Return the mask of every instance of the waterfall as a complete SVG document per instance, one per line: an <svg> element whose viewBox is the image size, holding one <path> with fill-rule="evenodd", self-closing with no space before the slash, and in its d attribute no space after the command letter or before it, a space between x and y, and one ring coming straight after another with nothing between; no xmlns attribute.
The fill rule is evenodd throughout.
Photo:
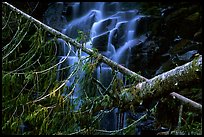
<svg viewBox="0 0 204 137"><path fill-rule="evenodd" d="M79 13L79 10L80 6L79 8L80 4L79 2L74 2L73 9L72 14L73 12L73 19L77 19L76 18Z"/></svg>
<svg viewBox="0 0 204 137"><path fill-rule="evenodd" d="M100 53L118 63L128 68L132 48L134 48L146 39L143 35L137 35L138 22L145 16L139 14L138 10L134 9L135 8L130 9L127 5L127 3L125 8L122 3L118 2L97 2L93 3L85 2L75 2L71 4L72 10L72 20L68 22L62 30L62 33L74 39L78 36L77 32L78 30L82 31L89 36L91 40L86 41L86 48L97 48ZM105 116L102 121L101 126L102 129L111 130L115 130L127 126L127 114L123 112L124 124L120 128L117 123L120 119L117 116L120 110L117 108ZM97 67L96 74L96 78L101 81L102 84L107 87L110 83L112 78L112 69L108 66L102 63L100 67ZM66 62L68 66L73 65L78 59L75 55L75 50L71 48L71 53ZM61 40L59 40L60 48L59 56L61 56L61 60L66 54L68 50L65 43ZM74 81L72 77L67 84L68 88ZM122 74L118 72L118 78L124 79ZM80 97L78 93L74 93L74 98ZM72 68L66 73L70 74L73 70ZM83 52L82 56L87 56L87 54ZM58 74L57 79L60 79L60 74ZM59 70L62 66L61 64L58 67ZM130 7L134 7L132 2ZM79 84L77 88L80 89ZM76 109L80 108L78 106ZM136 2L135 5L136 8Z"/></svg>

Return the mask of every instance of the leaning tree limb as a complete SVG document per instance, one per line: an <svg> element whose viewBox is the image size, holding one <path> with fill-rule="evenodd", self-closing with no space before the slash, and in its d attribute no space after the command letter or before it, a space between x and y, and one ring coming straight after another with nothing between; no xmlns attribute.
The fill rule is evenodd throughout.
<svg viewBox="0 0 204 137"><path fill-rule="evenodd" d="M181 95L177 93L173 92L171 93L170 94L170 95L180 100L184 103L188 104L194 107L194 108L198 108L198 109L202 110L202 105L196 102Z"/></svg>
<svg viewBox="0 0 204 137"><path fill-rule="evenodd" d="M119 95L115 95L113 94L117 94L110 91L111 96L119 96L119 99L109 100L111 99L106 99L106 101L102 97L97 100L98 103L94 105L92 112L97 112L104 109L110 109L114 107L119 107L125 110L131 109L132 106L135 107L142 103L147 105L151 104L153 100L157 101L164 97L168 96L170 93L182 90L188 86L192 86L192 84L199 83L201 83L202 73L201 75L202 69L202 54L198 57L193 59L192 61L185 64L181 66L176 67L176 68L152 78L147 81L136 84L138 85L133 85L132 87L121 89L121 93ZM202 109L202 105L198 104L197 103L195 108ZM191 102L192 106L196 104L194 102ZM188 100L184 100L188 102L190 101ZM101 103L103 102L107 102L109 103Z"/></svg>
<svg viewBox="0 0 204 137"><path fill-rule="evenodd" d="M124 102L126 104L139 104L143 102L143 103L152 99L160 99L160 98L170 94L171 92L175 92L180 90L188 85L191 85L191 83L196 81L200 81L202 76L201 72L202 70L202 57L201 55L197 58L192 61L162 74L155 77L151 79L148 79L120 65L104 56L100 54L96 54L93 50L85 48L81 44L67 36L56 30L48 26L32 17L18 9L6 2L1 2L5 5L8 6L11 10L16 12L20 14L24 17L50 33L65 40L67 42L71 44L77 48L80 49L90 55L95 55L96 58L100 58L100 60L108 65L113 69L117 70L122 73L126 75L128 75L137 78L138 81L141 81L135 87L126 89L123 89L121 94L120 95L120 101Z"/></svg>
<svg viewBox="0 0 204 137"><path fill-rule="evenodd" d="M130 70L119 64L118 64L110 59L106 57L101 54L95 54L95 52L93 50L85 48L84 46L71 38L56 30L48 26L36 19L29 15L18 9L12 5L6 2L1 2L8 7L13 11L18 13L27 19L34 23L38 26L43 28L43 29L56 36L61 38L75 47L79 49L81 49L86 53L90 55L95 55L96 58L100 58L100 60L110 66L112 69L117 70L123 74L128 75L135 78L135 80L140 81L144 81L148 80L148 79Z"/></svg>
<svg viewBox="0 0 204 137"><path fill-rule="evenodd" d="M124 102L132 104L137 104L149 102L147 104L153 100L159 100L159 99L168 95L172 92L174 92L179 91L186 87L196 83L200 83L201 82L202 74L202 55L199 55L199 56L193 59L192 61L185 64L181 66L176 67L176 68L157 76L156 76L149 80L144 82L139 83L133 88L124 89L121 95L121 98ZM202 105L199 107L202 108Z"/></svg>

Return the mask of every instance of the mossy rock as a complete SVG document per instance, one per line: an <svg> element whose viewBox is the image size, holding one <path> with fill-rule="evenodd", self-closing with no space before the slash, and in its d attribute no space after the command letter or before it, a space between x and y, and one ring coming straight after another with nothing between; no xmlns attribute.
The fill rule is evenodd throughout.
<svg viewBox="0 0 204 137"><path fill-rule="evenodd" d="M170 48L170 52L169 50L170 54L174 55L179 53L183 51L186 46L191 43L190 40L186 39L183 39L178 43L171 49Z"/></svg>
<svg viewBox="0 0 204 137"><path fill-rule="evenodd" d="M194 35L194 41L197 41L202 42L202 26Z"/></svg>
<svg viewBox="0 0 204 137"><path fill-rule="evenodd" d="M199 12L196 12L192 14L183 19L179 24L178 22L178 28L177 26L178 30L177 33L180 34L181 37L189 39L193 39L193 37L194 35L201 26L201 20Z"/></svg>
<svg viewBox="0 0 204 137"><path fill-rule="evenodd" d="M200 18L200 13L198 12L196 12L192 14L185 18L186 20L193 21L198 21Z"/></svg>

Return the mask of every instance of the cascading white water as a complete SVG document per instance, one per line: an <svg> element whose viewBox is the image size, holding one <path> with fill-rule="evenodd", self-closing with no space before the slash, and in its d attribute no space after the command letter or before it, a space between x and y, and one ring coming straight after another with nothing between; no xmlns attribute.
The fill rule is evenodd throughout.
<svg viewBox="0 0 204 137"><path fill-rule="evenodd" d="M80 6L79 8L80 4L79 2L75 2L73 6L73 14L72 12L73 16L73 19L77 18L78 13L79 15L79 10Z"/></svg>
<svg viewBox="0 0 204 137"><path fill-rule="evenodd" d="M88 48L97 48L101 54L106 56L116 62L127 67L128 67L131 51L132 48L136 46L142 41L146 38L143 36L137 36L136 30L137 32L138 22L143 16L138 14L138 10L135 9L123 10L124 8L122 4L118 2L97 2L93 3L85 2L76 3L72 4L72 20L63 28L62 32L72 38L77 38L78 34L77 33L78 30L82 31L86 34L89 34L91 41L87 41L85 45ZM96 71L96 78L99 80L107 87L111 81L112 77L112 72L111 68L106 65L101 65L101 67L98 67ZM103 119L103 123L101 127L107 130L114 130L120 128L116 124L118 120L116 116L119 110L115 108L108 116ZM73 65L77 61L77 57L74 54L74 49L72 49L72 54L68 57L67 66ZM60 49L66 50L65 45L62 41L60 41L61 45ZM70 79L66 86L71 86L73 79ZM79 95L75 92L74 96L76 99ZM122 74L119 73L118 77L123 78ZM127 126L126 121L127 120L123 120L125 121L123 126ZM71 75L72 69L67 73ZM110 125L107 126L106 123L108 120ZM87 56L84 52L81 56ZM124 113L124 119L126 119L126 113ZM126 6L125 9L129 9ZM59 70L61 66L58 66ZM63 52L65 57L65 52Z"/></svg>

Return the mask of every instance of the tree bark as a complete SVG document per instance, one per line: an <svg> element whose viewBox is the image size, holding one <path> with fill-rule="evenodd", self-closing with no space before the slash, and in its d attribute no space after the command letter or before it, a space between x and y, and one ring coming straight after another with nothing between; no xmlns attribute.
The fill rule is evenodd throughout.
<svg viewBox="0 0 204 137"><path fill-rule="evenodd" d="M79 49L81 49L86 53L90 55L96 55L96 56L93 56L97 58L97 57L101 59L100 60L110 66L112 69L117 70L123 74L128 75L135 78L135 80L140 81L144 81L148 80L148 79L134 72L115 62L104 56L99 53L97 55L95 53L93 50L85 48L84 46L71 38L52 28L48 26L36 19L20 10L10 4L6 2L1 2L10 8L11 10L16 12L20 14L27 19L34 23L38 26L43 28L45 30L56 36L61 38L75 47Z"/></svg>
<svg viewBox="0 0 204 137"><path fill-rule="evenodd" d="M41 27L52 34L63 39L77 48L81 49L88 54L100 59L103 62L110 66L112 69L117 70L126 75L128 75L136 78L135 80L140 82L137 85L131 88L127 88L123 89L119 96L119 102L123 102L123 108L125 103L128 108L130 104L135 105L142 103L150 102L151 100L155 99L157 100L166 95L168 95L172 92L174 92L178 91L195 82L200 82L202 77L202 55L196 58L192 61L162 74L155 77L151 79L148 79L120 65L104 56L100 54L96 54L93 50L85 48L81 44L67 36L56 30L46 25L18 9L6 2L2 2L12 10L20 14L32 22ZM120 103L113 103L113 108L114 104L122 104ZM105 106L100 106L103 107Z"/></svg>
<svg viewBox="0 0 204 137"><path fill-rule="evenodd" d="M170 95L180 100L184 103L186 103L194 107L195 108L202 110L202 105L198 103L183 96L177 93L173 92L171 93L170 94Z"/></svg>
<svg viewBox="0 0 204 137"><path fill-rule="evenodd" d="M202 73L202 55L200 55L200 56L193 59L192 61L185 64L181 66L176 67L176 68L155 77L144 82L139 83L133 88L124 89L123 91L129 94L125 94L124 93L125 97L122 97L123 101L127 103L136 104L145 103L149 104L153 99L158 100L162 97L164 97L168 95L172 92L180 91L182 89L188 86L201 83ZM201 107L202 109L202 104Z"/></svg>

